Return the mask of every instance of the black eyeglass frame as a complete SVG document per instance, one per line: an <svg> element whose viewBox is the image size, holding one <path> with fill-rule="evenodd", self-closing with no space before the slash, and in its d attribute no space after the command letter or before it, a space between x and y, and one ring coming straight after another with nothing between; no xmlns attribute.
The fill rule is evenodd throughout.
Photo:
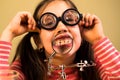
<svg viewBox="0 0 120 80"><path fill-rule="evenodd" d="M43 14L42 15L37 22L38 26L39 29L44 28L42 29L49 30L54 30L57 26L60 20L61 22L62 20L62 23L69 26L73 26L77 25L80 21L81 19L82 21L83 16L80 12L79 14L79 11L73 8L68 8L70 9L65 10L62 15L61 17L57 17L54 13L48 12L47 12ZM47 15L45 14L49 14L55 17L56 21L56 24L51 28L47 28L42 26L42 24L41 20L44 15ZM67 23L64 19L64 16L67 11L69 11L72 10L74 11L78 14L79 18L78 16L78 21L76 23L72 24Z"/></svg>

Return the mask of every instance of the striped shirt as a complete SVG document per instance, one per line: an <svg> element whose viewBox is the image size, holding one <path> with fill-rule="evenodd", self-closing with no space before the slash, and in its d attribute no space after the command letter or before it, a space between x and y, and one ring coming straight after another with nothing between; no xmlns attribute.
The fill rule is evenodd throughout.
<svg viewBox="0 0 120 80"><path fill-rule="evenodd" d="M120 53L117 51L108 38L105 38L101 40L94 45L92 47L94 51L94 57L96 62L96 66L98 69L100 76L102 80L120 80ZM8 58L9 58L9 54L11 50L12 44L8 42L2 41L0 41L0 69L9 69ZM15 61L11 67L10 65L11 69L13 69L19 72L19 80L25 80L25 76L24 75L21 71L21 69L19 61Z"/></svg>
<svg viewBox="0 0 120 80"><path fill-rule="evenodd" d="M112 44L109 39L105 38L104 39L98 42L97 44L93 45L94 55L95 60L97 65L98 70L100 74L100 76L102 79L103 80L120 80L120 52L118 52L114 46Z"/></svg>

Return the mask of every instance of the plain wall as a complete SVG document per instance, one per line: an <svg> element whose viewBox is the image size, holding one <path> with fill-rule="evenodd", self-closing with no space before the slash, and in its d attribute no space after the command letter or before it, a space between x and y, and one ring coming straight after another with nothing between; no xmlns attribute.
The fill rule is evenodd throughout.
<svg viewBox="0 0 120 80"><path fill-rule="evenodd" d="M120 36L119 38L120 33L119 29L120 25L120 0L71 0L76 4L78 8L81 13L89 13L97 15L102 21L103 25L103 28L106 36L109 37L109 38L112 42L115 47L119 50L120 50L120 40L119 42ZM0 34L1 34L3 30L14 16L15 16L16 13L20 11L27 11L31 12L32 15L33 13L33 12L36 6L41 0L1 0L0 5ZM10 54L11 54L10 58L10 62L11 61L15 52L16 47L20 40L23 36L20 36L16 38L12 41L12 50Z"/></svg>

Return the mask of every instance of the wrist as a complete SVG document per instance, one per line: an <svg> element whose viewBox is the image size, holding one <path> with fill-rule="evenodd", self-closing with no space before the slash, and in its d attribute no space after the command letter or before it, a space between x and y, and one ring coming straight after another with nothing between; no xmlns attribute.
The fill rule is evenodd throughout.
<svg viewBox="0 0 120 80"><path fill-rule="evenodd" d="M0 37L0 40L10 42L13 40L14 36L10 30L9 29L5 29L2 33Z"/></svg>
<svg viewBox="0 0 120 80"><path fill-rule="evenodd" d="M92 41L92 45L96 44L96 43L105 38L104 34L103 36L98 37L96 38Z"/></svg>

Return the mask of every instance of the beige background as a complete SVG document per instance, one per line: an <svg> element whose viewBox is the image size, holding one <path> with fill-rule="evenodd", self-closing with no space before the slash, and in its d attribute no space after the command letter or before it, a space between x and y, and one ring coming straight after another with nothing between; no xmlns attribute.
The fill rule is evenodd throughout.
<svg viewBox="0 0 120 80"><path fill-rule="evenodd" d="M83 13L88 13L95 14L100 17L102 21L105 34L107 35L112 42L115 47L119 50L120 50L120 39L119 41L120 37L119 38L120 34L120 29L119 31L120 27L120 0L71 0L76 4L79 9L80 12ZM0 34L1 34L3 30L14 16L15 16L16 13L20 11L28 11L32 13L33 13L34 10L36 5L42 0L1 0L0 5ZM15 38L12 43L13 43L13 47L11 53L10 61L12 60L16 47L22 36Z"/></svg>

